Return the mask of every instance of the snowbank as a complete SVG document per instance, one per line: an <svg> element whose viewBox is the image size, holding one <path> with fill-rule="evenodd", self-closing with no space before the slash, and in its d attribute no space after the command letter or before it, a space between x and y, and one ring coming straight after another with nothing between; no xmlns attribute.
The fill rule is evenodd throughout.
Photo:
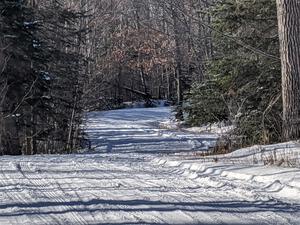
<svg viewBox="0 0 300 225"><path fill-rule="evenodd" d="M196 181L202 182L203 177L221 176L230 180L237 180L261 183L262 191L269 193L271 196L294 202L300 202L300 169L296 168L286 168L263 166L253 166L237 165L222 163L204 163L197 160L181 160L169 158L157 158L152 161L153 164L165 167L172 167L176 168L177 173L180 173L185 176ZM218 186L219 184L214 184Z"/></svg>
<svg viewBox="0 0 300 225"><path fill-rule="evenodd" d="M223 155L195 158L195 156L179 156L167 157L153 160L153 163L157 165L169 167L174 167L184 175L185 175L192 179L196 179L205 176L221 176L233 180L241 180L249 182L256 182L264 184L264 190L274 196L300 202L300 170L299 166L300 152L300 144L297 142L287 142L289 143L284 143L265 146L255 146L238 150L229 154Z"/></svg>
<svg viewBox="0 0 300 225"><path fill-rule="evenodd" d="M300 167L300 143L296 142L288 142L284 143L269 145L257 145L250 147L241 149L225 155L221 155L205 157L205 161L206 160L238 164L255 165L270 165L290 167Z"/></svg>
<svg viewBox="0 0 300 225"><path fill-rule="evenodd" d="M199 127L193 127L183 129L189 132L200 133L212 133L222 135L227 134L234 129L234 126L230 125L227 125L223 123L214 123L216 124L212 124Z"/></svg>
<svg viewBox="0 0 300 225"><path fill-rule="evenodd" d="M223 123L217 123L208 125L204 125L199 127L185 127L183 123L181 122L175 121L175 119L173 117L172 119L165 121L164 121L160 123L160 127L164 129L169 129L173 130L175 129L179 129L182 131L198 134L215 134L221 136L227 134L233 130L234 128L235 127L231 125L227 125Z"/></svg>

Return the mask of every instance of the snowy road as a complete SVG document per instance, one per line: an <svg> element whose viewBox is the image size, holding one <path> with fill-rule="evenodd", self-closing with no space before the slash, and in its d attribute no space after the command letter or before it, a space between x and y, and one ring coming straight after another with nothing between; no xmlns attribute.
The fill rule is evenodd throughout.
<svg viewBox="0 0 300 225"><path fill-rule="evenodd" d="M59 156L5 157L0 158L0 224L26 225L71 224L93 224L114 225L137 224L205 224L212 225L223 224L244 225L265 224L300 224L300 205L296 202L285 202L275 198L264 192L260 183L241 181L215 175L203 175L194 179L175 167L159 166L152 162L163 153L189 151L207 146L214 137L209 135L201 137L194 135L157 129L157 122L169 118L168 108L144 109L122 110L103 113L89 113L87 130L92 142L92 146L98 152L90 154Z"/></svg>

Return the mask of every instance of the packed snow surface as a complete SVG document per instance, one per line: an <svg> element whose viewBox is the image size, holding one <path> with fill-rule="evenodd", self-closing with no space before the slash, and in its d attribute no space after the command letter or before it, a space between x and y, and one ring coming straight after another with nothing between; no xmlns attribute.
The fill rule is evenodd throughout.
<svg viewBox="0 0 300 225"><path fill-rule="evenodd" d="M106 112L96 112L87 114L86 130L91 142L92 152L74 155L68 155L20 157L12 157L6 156L0 158L0 224L26 225L73 224L123 225L128 224L203 224L212 225L223 224L244 225L267 224L300 224L300 205L299 198L280 194L281 187L280 176L296 176L298 169L275 169L271 171L263 167L247 167L239 168L233 165L206 163L184 159L184 154L197 150L206 149L214 143L216 135L199 135L192 133L159 129L157 124L170 119L170 108L155 108L153 109L129 109ZM261 176L271 177L267 173L272 172L274 182L268 185L260 180L252 179L244 179L244 173L252 174L254 170ZM233 171L231 175L223 173L229 169Z"/></svg>

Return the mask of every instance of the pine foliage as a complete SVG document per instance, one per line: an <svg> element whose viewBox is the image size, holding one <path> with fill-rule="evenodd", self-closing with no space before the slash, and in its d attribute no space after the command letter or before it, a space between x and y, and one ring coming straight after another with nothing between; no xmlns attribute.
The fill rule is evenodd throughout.
<svg viewBox="0 0 300 225"><path fill-rule="evenodd" d="M189 106L187 108L189 122L194 125L200 125L204 123L210 123L228 120L236 126L235 133L242 138L245 145L256 143L267 143L280 140L281 128L280 68L276 14L276 4L275 0L267 0L255 1L254 5L252 1L243 0L241 1L229 0L219 2L211 9L212 17L212 25L215 30L213 42L214 44L214 57L208 64L207 74L210 81L194 85L188 97Z"/></svg>
<svg viewBox="0 0 300 225"><path fill-rule="evenodd" d="M1 20L0 25L2 56L6 60L0 75L0 90L2 91L0 101L0 120L1 124L0 137L0 154L11 154L15 155L24 154L55 153L70 152L78 146L79 127L81 120L81 109L78 103L80 99L82 76L83 61L79 53L78 35L81 33L76 28L78 18L72 10L67 10L57 1L51 3L39 4L38 7L26 1L10 0L5 0L0 3Z"/></svg>

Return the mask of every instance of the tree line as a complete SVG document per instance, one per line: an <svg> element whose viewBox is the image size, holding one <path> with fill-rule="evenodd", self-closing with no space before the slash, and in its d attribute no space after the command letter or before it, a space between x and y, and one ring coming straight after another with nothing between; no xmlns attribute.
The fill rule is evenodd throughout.
<svg viewBox="0 0 300 225"><path fill-rule="evenodd" d="M80 147L83 137L80 127L83 119L84 111L121 108L124 102L143 100L146 106L151 106L154 99L165 99L176 106L177 119L184 120L187 125L199 125L224 121L235 126L233 136L240 140L241 146L256 144L265 144L299 138L300 97L299 33L300 7L297 0L262 0L254 2L247 0L70 0L2 0L0 6L0 154L70 153Z"/></svg>
<svg viewBox="0 0 300 225"><path fill-rule="evenodd" d="M70 152L78 146L79 128L81 121L82 104L80 104L86 61L82 53L83 45L81 38L86 32L80 25L85 12L79 7L77 2L56 0L50 1L22 1L2 0L0 4L1 15L0 20L0 110L0 154L12 154L10 155Z"/></svg>

